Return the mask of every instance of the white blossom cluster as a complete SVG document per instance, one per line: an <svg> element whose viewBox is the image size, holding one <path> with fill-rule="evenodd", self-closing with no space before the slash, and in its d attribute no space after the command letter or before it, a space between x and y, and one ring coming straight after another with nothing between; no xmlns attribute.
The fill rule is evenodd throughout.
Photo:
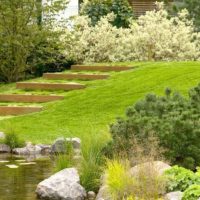
<svg viewBox="0 0 200 200"><path fill-rule="evenodd" d="M115 16L112 13L102 18L96 26L92 26L90 19L85 16L78 16L74 21L74 29L66 31L65 37L63 39L66 45L66 52L67 56L72 58L79 62L105 62L128 61L141 60L139 61L154 60L168 60L166 61L177 60L183 61L190 60L198 60L200 57L200 33L195 32L195 29L192 21L188 19L188 14L187 10L183 10L176 16L170 18L162 3L158 3L156 10L147 12L146 15L142 16L136 21L132 21L130 28L117 28L112 26L109 22L113 20Z"/></svg>

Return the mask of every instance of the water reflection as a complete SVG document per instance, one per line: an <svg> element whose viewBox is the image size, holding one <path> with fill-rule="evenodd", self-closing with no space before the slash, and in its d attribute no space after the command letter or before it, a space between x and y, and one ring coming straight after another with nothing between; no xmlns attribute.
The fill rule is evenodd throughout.
<svg viewBox="0 0 200 200"><path fill-rule="evenodd" d="M20 165L20 162L15 161L18 160L22 160L26 159L27 161L27 158L13 156L9 154L0 154L0 161L5 161L9 161L9 163L2 163L0 162L0 200L36 200L35 190L38 183L52 175L53 171L53 162L50 158L46 157L42 157L35 160L36 164L30 165ZM17 169L11 169L5 166L7 165L12 164L13 164L19 166ZM33 161L33 158L28 157L28 161Z"/></svg>

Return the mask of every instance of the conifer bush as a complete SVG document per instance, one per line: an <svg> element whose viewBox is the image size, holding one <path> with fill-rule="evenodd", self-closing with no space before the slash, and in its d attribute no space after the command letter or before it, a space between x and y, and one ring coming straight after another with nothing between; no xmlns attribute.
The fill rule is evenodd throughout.
<svg viewBox="0 0 200 200"><path fill-rule="evenodd" d="M128 155L132 153L130 151L132 144L132 139L136 137L137 139L142 141L152 133L158 137L160 146L167 150L162 154L173 164L177 164L191 169L195 169L195 167L200 165L200 119L200 84L189 91L189 98L185 98L181 94L174 92L173 94L170 89L166 89L164 96L157 96L154 94L148 94L144 100L139 101L134 105L127 109L125 118L118 118L116 123L111 125L111 132L113 139L111 146L113 152L126 151Z"/></svg>

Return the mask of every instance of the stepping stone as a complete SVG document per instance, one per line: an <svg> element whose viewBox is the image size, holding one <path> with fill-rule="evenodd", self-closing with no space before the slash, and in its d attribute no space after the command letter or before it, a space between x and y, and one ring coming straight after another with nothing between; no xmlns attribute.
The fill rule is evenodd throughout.
<svg viewBox="0 0 200 200"><path fill-rule="evenodd" d="M5 160L0 160L0 164L3 163L9 163L9 161Z"/></svg>
<svg viewBox="0 0 200 200"><path fill-rule="evenodd" d="M133 69L133 67L117 66L92 66L76 65L72 65L71 68L71 70L80 71L98 71L107 72L114 71L116 72L125 71Z"/></svg>
<svg viewBox="0 0 200 200"><path fill-rule="evenodd" d="M19 167L20 166L14 165L6 165L6 167L13 169L15 169Z"/></svg>
<svg viewBox="0 0 200 200"><path fill-rule="evenodd" d="M56 80L58 79L71 80L75 79L82 80L97 80L106 79L110 76L109 75L95 74L78 74L72 73L72 74L56 73L46 73L42 75L44 76L43 77L47 79L52 79Z"/></svg>
<svg viewBox="0 0 200 200"><path fill-rule="evenodd" d="M30 165L35 165L37 163L35 162L29 162L25 163L19 163L19 165L27 166Z"/></svg>
<svg viewBox="0 0 200 200"><path fill-rule="evenodd" d="M31 95L15 94L0 94L0 101L3 102L14 102L31 103L41 103L53 101L60 100L64 98L64 96L48 95L50 96L44 95Z"/></svg>
<svg viewBox="0 0 200 200"><path fill-rule="evenodd" d="M72 90L83 89L87 86L81 84L75 83L45 83L29 82L18 82L16 85L17 89L22 89L39 90L65 90L67 91Z"/></svg>
<svg viewBox="0 0 200 200"><path fill-rule="evenodd" d="M37 106L38 107L23 106L0 106L0 116L16 115L21 115L37 112L43 111L42 110L43 107L39 106L41 107Z"/></svg>
<svg viewBox="0 0 200 200"><path fill-rule="evenodd" d="M24 162L22 163L26 162L26 160L15 160L15 162L20 162L18 163L22 162Z"/></svg>

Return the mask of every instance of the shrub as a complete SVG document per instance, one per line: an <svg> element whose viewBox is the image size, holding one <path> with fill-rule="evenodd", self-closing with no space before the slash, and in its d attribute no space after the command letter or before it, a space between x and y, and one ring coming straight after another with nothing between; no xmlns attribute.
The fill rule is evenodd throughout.
<svg viewBox="0 0 200 200"><path fill-rule="evenodd" d="M165 172L166 175L168 179L168 190L171 191L184 191L189 188L189 186L193 185L194 184L200 184L200 175L198 173L194 173L194 172L184 168L183 167L173 166L173 167Z"/></svg>
<svg viewBox="0 0 200 200"><path fill-rule="evenodd" d="M74 28L70 31L66 31L66 37L62 39L66 42L66 57L70 57L79 62L107 62L128 61L137 60L141 61L150 60L195 60L199 59L200 53L200 34L196 32L191 20L188 20L188 13L186 10L182 10L178 15L170 18L168 12L164 9L163 4L157 4L159 9L147 12L146 15L142 16L136 21L132 20L129 28L117 28L111 25L118 17L112 13L102 17L95 26L92 26L92 22L90 18L86 16L80 16L74 20Z"/></svg>
<svg viewBox="0 0 200 200"><path fill-rule="evenodd" d="M184 192L182 200L195 200L199 199L200 195L200 185L192 185Z"/></svg>
<svg viewBox="0 0 200 200"><path fill-rule="evenodd" d="M188 168L193 169L200 164L200 146L199 142L200 136L200 120L199 122L200 114L200 84L189 91L189 100L176 93L172 94L170 89L167 89L165 96L160 97L153 94L148 94L145 99L138 102L133 106L129 107L127 110L125 119L119 118L115 124L111 125L111 133L113 137L113 148L120 150L123 149L129 154L129 149L131 149L132 143L132 138L138 138L139 140L143 140L151 134L154 133L158 137L161 147L168 150L164 152L165 157L175 164L179 164Z"/></svg>
<svg viewBox="0 0 200 200"><path fill-rule="evenodd" d="M14 129L10 128L6 131L5 138L3 141L3 143L7 144L6 145L10 146L11 149L22 147L24 147L25 143L23 140L19 139L18 135L15 133Z"/></svg>
<svg viewBox="0 0 200 200"><path fill-rule="evenodd" d="M130 23L130 19L133 18L133 11L128 1L126 0L105 0L101 1L97 0L90 0L84 2L81 8L81 14L84 15L88 16L91 20L93 26L94 26L100 21L101 17L103 17L112 12L116 15L116 16L115 20L111 22L113 26L120 27L128 27Z"/></svg>

